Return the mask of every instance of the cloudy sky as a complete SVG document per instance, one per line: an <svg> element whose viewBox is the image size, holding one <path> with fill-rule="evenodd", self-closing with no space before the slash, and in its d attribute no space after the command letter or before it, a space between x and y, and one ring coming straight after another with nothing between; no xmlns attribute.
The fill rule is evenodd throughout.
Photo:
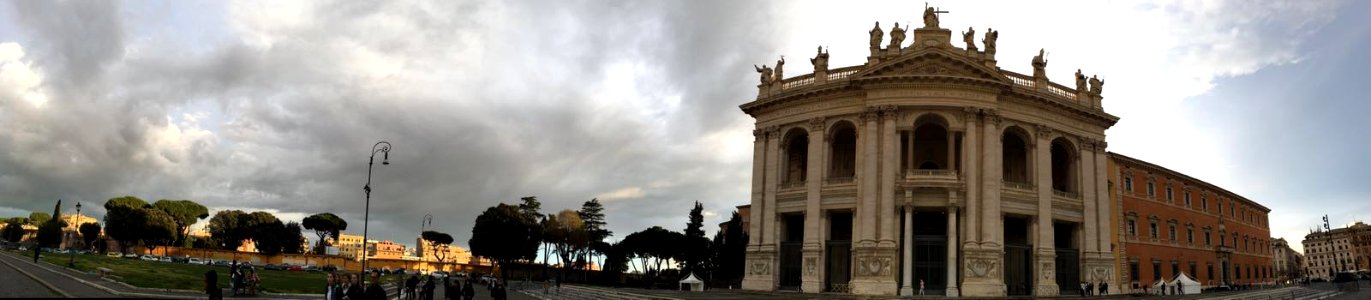
<svg viewBox="0 0 1371 300"><path fill-rule="evenodd" d="M390 165L375 168L371 231L374 237L412 243L424 214L433 214L436 229L451 232L465 246L475 216L489 206L536 194L547 211L575 208L597 196L607 206L608 224L618 237L655 224L680 231L692 202L704 203L707 223L723 222L734 206L748 202L752 120L736 107L755 96L753 64L773 63L780 54L793 58L789 74L804 74L816 45L830 47L833 68L863 63L871 24L919 23L923 2L711 1L383 1L136 1L132 2L4 1L0 8L0 217L51 210L54 199L86 203L83 213L104 216L100 204L112 197L131 195L147 199L191 199L219 209L269 210L290 221L319 211L341 214L359 234L370 145L383 139L394 144ZM1361 96L1371 94L1362 74L1371 64L1358 54L1371 52L1371 26L1358 14L1371 10L1371 2L1295 1L1055 1L1051 3L966 1L944 3L943 27L1000 30L999 66L1026 74L1039 47L1048 49L1048 77L1067 84L1076 68L1106 78L1105 107L1123 120L1107 132L1110 150L1153 162L1224 187L1272 208L1272 235L1297 240L1326 213L1338 224L1371 217L1364 149L1371 144L1360 121L1371 107Z"/></svg>

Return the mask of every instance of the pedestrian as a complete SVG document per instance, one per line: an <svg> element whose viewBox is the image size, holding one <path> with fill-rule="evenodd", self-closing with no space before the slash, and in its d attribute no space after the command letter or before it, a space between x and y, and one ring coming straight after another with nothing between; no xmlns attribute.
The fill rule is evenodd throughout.
<svg viewBox="0 0 1371 300"><path fill-rule="evenodd" d="M411 275L411 277L404 282L407 298L412 300L417 298L416 289L418 285L419 281L417 275Z"/></svg>
<svg viewBox="0 0 1371 300"><path fill-rule="evenodd" d="M211 269L204 274L204 289L206 293L207 298L211 300L217 300L222 299L222 292L217 285L217 273L215 270Z"/></svg>
<svg viewBox="0 0 1371 300"><path fill-rule="evenodd" d="M463 289L463 298L466 300L470 300L474 299L475 295L474 288L471 283L471 280L468 280L464 286Z"/></svg>
<svg viewBox="0 0 1371 300"><path fill-rule="evenodd" d="M1183 282L1178 280L1177 281L1176 286L1176 290L1180 291L1179 292L1178 295L1184 295L1185 293L1184 289L1183 288Z"/></svg>
<svg viewBox="0 0 1371 300"><path fill-rule="evenodd" d="M1094 295L1094 283L1092 282L1088 282L1087 280L1086 284L1086 288L1085 288L1087 296Z"/></svg>
<svg viewBox="0 0 1371 300"><path fill-rule="evenodd" d="M496 282L492 291L492 298L495 300L502 300L506 299L504 286L498 282Z"/></svg>
<svg viewBox="0 0 1371 300"><path fill-rule="evenodd" d="M337 279L337 275L331 272L327 274L327 284L325 288L325 300L342 300L342 295L341 288Z"/></svg>
<svg viewBox="0 0 1371 300"><path fill-rule="evenodd" d="M33 249L34 250L33 257L33 261L35 264L39 262L38 261L40 256L40 246L39 248L36 244Z"/></svg>
<svg viewBox="0 0 1371 300"><path fill-rule="evenodd" d="M353 300L361 300L365 299L365 291L360 281L362 274L358 273L355 277L351 274L348 274L349 286L346 292L348 299Z"/></svg>
<svg viewBox="0 0 1371 300"><path fill-rule="evenodd" d="M1083 281L1079 283L1080 287L1080 293L1082 297L1085 297L1086 295L1086 289L1087 289L1086 285L1084 281Z"/></svg>
<svg viewBox="0 0 1371 300"><path fill-rule="evenodd" d="M1099 295L1108 295L1108 285L1106 281L1101 280L1098 286L1099 291Z"/></svg>
<svg viewBox="0 0 1371 300"><path fill-rule="evenodd" d="M918 294L923 297L925 288L925 283L923 279L920 279L919 289Z"/></svg>
<svg viewBox="0 0 1371 300"><path fill-rule="evenodd" d="M371 271L371 282L366 289L366 295L367 299L372 300L387 300L387 294L384 289L380 285L380 280L379 273L375 271Z"/></svg>
<svg viewBox="0 0 1371 300"><path fill-rule="evenodd" d="M434 291L435 287L435 282L433 277L429 276L423 286L424 291L423 296L424 300L433 300Z"/></svg>
<svg viewBox="0 0 1371 300"><path fill-rule="evenodd" d="M445 295L446 300L457 300L461 299L462 295L462 288L460 280L454 280L447 288Z"/></svg>

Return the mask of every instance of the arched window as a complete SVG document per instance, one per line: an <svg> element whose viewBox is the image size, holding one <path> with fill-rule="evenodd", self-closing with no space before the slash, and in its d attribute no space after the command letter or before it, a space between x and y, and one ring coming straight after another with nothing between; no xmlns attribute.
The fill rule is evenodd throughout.
<svg viewBox="0 0 1371 300"><path fill-rule="evenodd" d="M1008 182L1029 183L1029 154L1027 142L1027 133L1022 129L1018 127L1010 127L1003 132L1001 141L1002 149L1002 158L1003 180Z"/></svg>
<svg viewBox="0 0 1371 300"><path fill-rule="evenodd" d="M913 162L916 169L935 170L942 170L951 169L949 155L947 122L936 114L929 114L920 117L915 121L915 126L912 150Z"/></svg>
<svg viewBox="0 0 1371 300"><path fill-rule="evenodd" d="M808 135L804 130L796 128L789 131L785 136L785 154L784 152L785 163L783 169L783 183L801 183L805 181L808 155L807 151L809 142Z"/></svg>
<svg viewBox="0 0 1371 300"><path fill-rule="evenodd" d="M838 179L850 179L854 177L856 161L856 131L854 126L850 122L843 121L835 124L831 132L829 178Z"/></svg>
<svg viewBox="0 0 1371 300"><path fill-rule="evenodd" d="M1076 180L1078 171L1076 170L1075 151L1074 146L1064 138L1059 138L1052 141L1050 148L1051 163L1052 187L1055 191L1070 192L1075 192L1077 188Z"/></svg>

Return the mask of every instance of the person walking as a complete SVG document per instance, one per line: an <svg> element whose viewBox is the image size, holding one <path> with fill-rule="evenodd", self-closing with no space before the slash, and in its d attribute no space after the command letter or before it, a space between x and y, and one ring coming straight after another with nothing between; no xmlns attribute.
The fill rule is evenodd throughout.
<svg viewBox="0 0 1371 300"><path fill-rule="evenodd" d="M349 282L349 286L346 292L348 299L353 300L361 300L365 299L365 291L360 281L362 275L359 272L355 277L350 273L348 277Z"/></svg>
<svg viewBox="0 0 1371 300"><path fill-rule="evenodd" d="M463 287L463 296L464 300L470 300L474 299L475 295L474 288L471 283L471 280L468 280Z"/></svg>
<svg viewBox="0 0 1371 300"><path fill-rule="evenodd" d="M378 272L372 271L371 274L371 281L366 290L366 295L367 299L372 300L387 300L387 294L384 289L380 285L380 278Z"/></svg>
<svg viewBox="0 0 1371 300"><path fill-rule="evenodd" d="M431 276L429 276L423 286L424 291L423 296L424 300L433 300L434 290L436 288L434 278Z"/></svg>
<svg viewBox="0 0 1371 300"><path fill-rule="evenodd" d="M1087 296L1094 295L1094 283L1092 282L1088 282L1087 280L1085 287L1085 291Z"/></svg>
<svg viewBox="0 0 1371 300"><path fill-rule="evenodd" d="M1098 285L1099 295L1108 295L1108 285L1106 281L1101 280Z"/></svg>
<svg viewBox="0 0 1371 300"><path fill-rule="evenodd" d="M461 299L462 295L462 288L460 280L453 280L447 287L445 291L445 300L457 300Z"/></svg>
<svg viewBox="0 0 1371 300"><path fill-rule="evenodd" d="M211 269L204 274L204 290L208 299L213 300L217 300L222 299L222 291L219 289L217 279L217 272Z"/></svg>
<svg viewBox="0 0 1371 300"><path fill-rule="evenodd" d="M921 296L925 295L924 294L925 284L924 280L920 279L919 290L918 294Z"/></svg>
<svg viewBox="0 0 1371 300"><path fill-rule="evenodd" d="M340 289L338 288L336 276L334 273L331 272L326 274L327 284L325 288L325 300L341 300Z"/></svg>
<svg viewBox="0 0 1371 300"><path fill-rule="evenodd" d="M417 275L411 275L411 277L404 282L407 299L413 300L417 298L416 289L418 285L419 281Z"/></svg>
<svg viewBox="0 0 1371 300"><path fill-rule="evenodd" d="M1184 295L1185 293L1183 286L1184 286L1182 281L1177 280L1176 286L1176 290L1180 293L1175 293L1179 295Z"/></svg>
<svg viewBox="0 0 1371 300"><path fill-rule="evenodd" d="M1079 283L1080 287L1080 293L1082 297L1085 297L1086 295L1086 285L1084 281L1083 281Z"/></svg>

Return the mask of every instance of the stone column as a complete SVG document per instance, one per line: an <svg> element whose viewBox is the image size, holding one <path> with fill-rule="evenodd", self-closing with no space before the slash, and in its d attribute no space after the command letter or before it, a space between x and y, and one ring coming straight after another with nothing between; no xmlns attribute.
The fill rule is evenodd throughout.
<svg viewBox="0 0 1371 300"><path fill-rule="evenodd" d="M1097 225L1101 230L1099 231L1099 251L1112 253L1110 231L1103 229L1112 227L1111 217L1114 215L1111 212L1113 200L1110 198L1107 178L1108 180L1106 142L1102 140L1099 140L1094 142L1094 158L1095 162L1094 167L1095 186L1096 194L1094 199L1097 203L1096 208L1099 221Z"/></svg>
<svg viewBox="0 0 1371 300"><path fill-rule="evenodd" d="M1053 129L1045 125L1037 125L1036 130L1034 148L1034 161L1036 173L1038 204L1036 220L1035 264L1035 272L1038 277L1034 280L1036 296L1057 296L1060 290L1055 281L1055 248L1052 218L1053 184L1051 174L1051 138L1053 134Z"/></svg>
<svg viewBox="0 0 1371 300"><path fill-rule="evenodd" d="M988 244L995 249L1002 249L1003 243L1002 220L1000 205L1000 191L1002 175L1001 156L1001 136L999 126L1000 118L992 109L984 113L985 125L983 129L985 136L982 137L985 142L982 153L982 159L985 163L982 167L982 185L981 230L981 241L983 245Z"/></svg>
<svg viewBox="0 0 1371 300"><path fill-rule="evenodd" d="M1098 227L1100 218L1107 219L1109 216L1099 216L1096 207L1099 203L1095 196L1095 175L1093 143L1090 139L1082 139L1080 143L1079 155L1075 157L1079 165L1079 172L1081 180L1079 189L1083 205L1083 220L1082 225L1084 232L1082 247L1085 253L1094 254L1100 252L1098 231L1108 231L1109 227Z"/></svg>
<svg viewBox="0 0 1371 300"><path fill-rule="evenodd" d="M742 285L743 289L751 290L770 291L775 289L775 279L773 270L775 254L775 219L775 194L778 172L777 168L778 142L778 129L774 126L753 132L757 139L754 143L754 182L752 207L750 211L750 231L749 246L746 254L744 279Z"/></svg>
<svg viewBox="0 0 1371 300"><path fill-rule="evenodd" d="M912 223L913 213L912 205L905 205L904 211L903 242L904 248L901 254L903 263L902 262L903 278L902 282L903 284L898 295L905 296L913 295L912 268L913 253L912 252L913 243L912 234L913 227Z"/></svg>
<svg viewBox="0 0 1371 300"><path fill-rule="evenodd" d="M949 297L959 297L957 285L958 257L958 248L959 242L957 232L957 224L958 210L956 206L949 206L947 213L947 269L946 279L947 285L945 295ZM950 196L954 200L956 192L952 191Z"/></svg>
<svg viewBox="0 0 1371 300"><path fill-rule="evenodd" d="M956 168L952 167L956 164L954 162L955 156L955 135L953 131L949 128L945 129L947 149L945 153L944 167L943 165L941 169L948 170L952 170Z"/></svg>
<svg viewBox="0 0 1371 300"><path fill-rule="evenodd" d="M774 252L778 234L776 216L776 194L782 173L779 160L780 154L781 133L779 128L773 127L768 135L767 149L765 189L763 198L764 204L762 219L763 225L763 238L762 243L764 250Z"/></svg>
<svg viewBox="0 0 1371 300"><path fill-rule="evenodd" d="M905 155L905 163L903 167L905 171L909 170L914 169L914 144L915 132L912 128L911 130L907 131L906 140L906 149L902 149L902 151Z"/></svg>
<svg viewBox="0 0 1371 300"><path fill-rule="evenodd" d="M751 200L751 208L749 214L749 219L754 221L749 224L749 232L756 233L761 233L762 222L756 222L761 219L761 213L764 208L764 201L763 203L765 168L766 138L767 130L760 128L753 130L754 136L754 147ZM761 234L751 234L749 237L749 250L755 250L760 246Z"/></svg>
<svg viewBox="0 0 1371 300"><path fill-rule="evenodd" d="M824 117L810 119L809 141L806 176L806 200L803 253L802 258L802 281L801 290L805 292L822 292L822 281L818 271L822 262L822 241L820 235L822 226L820 209L823 161L826 156L823 152L827 143Z"/></svg>
<svg viewBox="0 0 1371 300"><path fill-rule="evenodd" d="M870 106L862 116L863 122L863 134L859 138L862 148L862 164L858 181L860 187L859 198L861 228L860 233L860 247L874 246L877 239L877 189L878 174L877 169L880 161L877 157L878 119L879 109Z"/></svg>
<svg viewBox="0 0 1371 300"><path fill-rule="evenodd" d="M965 134L963 138L962 156L963 162L962 177L965 182L966 200L966 219L963 223L965 227L963 231L966 243L971 244L973 248L977 246L979 241L979 221L978 208L980 199L978 157L978 133L976 120L978 119L978 109L971 107L964 108Z"/></svg>
<svg viewBox="0 0 1371 300"><path fill-rule="evenodd" d="M897 117L897 111L895 106L884 106L882 110L882 130L880 167L880 205L878 209L880 213L880 226L881 238L879 246L892 249L896 247L895 240L896 222L895 207L895 176L898 163L895 156L898 142L895 132L895 121Z"/></svg>

